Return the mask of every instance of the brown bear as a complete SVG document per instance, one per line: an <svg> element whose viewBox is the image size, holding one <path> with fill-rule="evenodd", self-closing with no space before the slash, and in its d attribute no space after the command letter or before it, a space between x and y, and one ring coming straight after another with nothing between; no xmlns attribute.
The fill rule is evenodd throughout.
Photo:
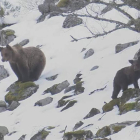
<svg viewBox="0 0 140 140"><path fill-rule="evenodd" d="M44 68L46 63L46 59L44 54L39 48L33 47L21 48L23 47L18 44L12 47L8 45L5 48L1 47L0 48L2 59L3 62L8 61L9 61L11 67L14 72L18 78L18 81L26 82L29 81L37 81L40 76Z"/></svg>
<svg viewBox="0 0 140 140"><path fill-rule="evenodd" d="M127 89L128 89L128 85L133 84L135 88L139 88L138 84L138 80L140 77L140 57L136 60L129 60L129 62L133 65L126 67L125 67L121 69L117 72L115 77L114 78L113 87L114 85L114 90L112 95L112 99L116 99L121 89L124 91Z"/></svg>

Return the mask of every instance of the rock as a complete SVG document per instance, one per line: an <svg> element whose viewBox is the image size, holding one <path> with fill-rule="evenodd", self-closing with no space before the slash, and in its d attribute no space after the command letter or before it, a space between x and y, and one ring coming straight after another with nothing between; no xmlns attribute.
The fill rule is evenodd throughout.
<svg viewBox="0 0 140 140"><path fill-rule="evenodd" d="M0 64L0 80L2 80L8 77L9 75L7 71L2 64L1 66Z"/></svg>
<svg viewBox="0 0 140 140"><path fill-rule="evenodd" d="M19 82L17 82L15 83L11 85L9 85L11 86L7 88L7 91L10 91L6 94L5 99L5 101L9 103L10 105L12 102L13 101L20 101L30 97L30 96L36 92L39 87L40 86L36 85L32 82L27 82L23 83Z"/></svg>
<svg viewBox="0 0 140 140"><path fill-rule="evenodd" d="M89 4L90 1L84 0L60 0L57 5L58 7L62 9L62 10L66 12L67 11L71 11L72 12L76 10L78 10L84 7L88 4Z"/></svg>
<svg viewBox="0 0 140 140"><path fill-rule="evenodd" d="M74 106L75 102L76 103L78 102L75 100L71 101L69 101L67 105L66 104L66 108L65 106L61 111L61 112L73 106Z"/></svg>
<svg viewBox="0 0 140 140"><path fill-rule="evenodd" d="M51 97L47 97L47 98L40 100L35 103L35 106L38 106L36 105L40 106L44 106L50 104L53 100L53 98Z"/></svg>
<svg viewBox="0 0 140 140"><path fill-rule="evenodd" d="M83 82L81 82L83 81L79 82L75 85L75 89L74 94L77 95L83 93L85 88L83 87L82 86Z"/></svg>
<svg viewBox="0 0 140 140"><path fill-rule="evenodd" d="M137 122L135 121L127 121L125 122L112 124L108 126L106 126L98 130L96 134L96 137L100 137L103 138L113 134L117 133L123 129L124 128Z"/></svg>
<svg viewBox="0 0 140 140"><path fill-rule="evenodd" d="M10 133L7 135L10 136L16 133L18 131L14 131Z"/></svg>
<svg viewBox="0 0 140 140"><path fill-rule="evenodd" d="M91 71L95 70L99 68L99 66L95 66L92 68L91 68L90 72Z"/></svg>
<svg viewBox="0 0 140 140"><path fill-rule="evenodd" d="M71 92L69 91L75 90L75 85L73 86L67 87L64 91L64 93Z"/></svg>
<svg viewBox="0 0 140 140"><path fill-rule="evenodd" d="M44 91L44 94L49 93L51 93L53 95L59 93L70 85L68 81L67 80L61 83L57 84L56 84Z"/></svg>
<svg viewBox="0 0 140 140"><path fill-rule="evenodd" d="M81 79L83 79L79 77L83 75L81 74L77 74L74 80L73 79L74 84L78 84L76 83L81 82Z"/></svg>
<svg viewBox="0 0 140 140"><path fill-rule="evenodd" d="M2 46L6 46L7 45L14 40L16 36L15 35L14 36L15 32L16 31L9 29L5 30L1 30L0 33L0 45Z"/></svg>
<svg viewBox="0 0 140 140"><path fill-rule="evenodd" d="M25 140L26 135L22 135L18 140Z"/></svg>
<svg viewBox="0 0 140 140"><path fill-rule="evenodd" d="M86 49L87 48L83 48L81 52L85 51Z"/></svg>
<svg viewBox="0 0 140 140"><path fill-rule="evenodd" d="M83 118L86 119L92 117L100 113L100 111L98 109L94 108L90 109L92 110Z"/></svg>
<svg viewBox="0 0 140 140"><path fill-rule="evenodd" d="M82 121L78 121L80 122L76 123L73 129L73 131L74 131L80 127L84 124Z"/></svg>
<svg viewBox="0 0 140 140"><path fill-rule="evenodd" d="M5 102L4 101L0 101L0 113L6 111L7 110L7 106Z"/></svg>
<svg viewBox="0 0 140 140"><path fill-rule="evenodd" d="M49 17L55 16L60 14L61 12L60 8L55 5L54 1L50 0L51 1L45 0L43 4L39 5L38 8L39 10L42 14L37 21L37 23L44 21L44 20L49 13L51 15Z"/></svg>
<svg viewBox="0 0 140 140"><path fill-rule="evenodd" d="M7 110L12 111L17 108L20 104L18 101L12 101L12 103L8 106Z"/></svg>
<svg viewBox="0 0 140 140"><path fill-rule="evenodd" d="M7 128L7 127L4 126L0 126L0 133L4 134L2 135L4 136L8 134L9 132Z"/></svg>
<svg viewBox="0 0 140 140"><path fill-rule="evenodd" d="M128 103L124 104L124 105L119 107L120 113L120 114L124 114L130 111L135 109L136 105L136 103Z"/></svg>
<svg viewBox="0 0 140 140"><path fill-rule="evenodd" d="M116 53L118 53L127 48L137 44L139 41L134 41L132 42L127 43L123 44L120 44L116 45L115 50Z"/></svg>
<svg viewBox="0 0 140 140"><path fill-rule="evenodd" d="M73 97L71 95L69 96L65 96L61 98L58 102L57 108L61 107L66 105L70 100L65 101L64 99L71 97Z"/></svg>
<svg viewBox="0 0 140 140"><path fill-rule="evenodd" d="M102 108L103 112L106 113L104 112L108 112L112 110L113 110L114 106L117 106L115 105L119 106L119 99L113 99L115 100L111 100L108 104L107 102Z"/></svg>
<svg viewBox="0 0 140 140"><path fill-rule="evenodd" d="M50 77L47 77L46 80L51 81L55 80L58 76L58 74L54 75Z"/></svg>
<svg viewBox="0 0 140 140"><path fill-rule="evenodd" d="M26 39L24 40L19 43L20 46L24 46L29 43L29 39Z"/></svg>
<svg viewBox="0 0 140 140"><path fill-rule="evenodd" d="M101 15L106 13L112 10L113 9L113 5L108 5L101 11Z"/></svg>
<svg viewBox="0 0 140 140"><path fill-rule="evenodd" d="M140 125L140 121L138 121L135 126L135 127L139 127Z"/></svg>
<svg viewBox="0 0 140 140"><path fill-rule="evenodd" d="M111 131L109 127L107 126L106 126L102 128L97 131L96 136L99 137L103 138L107 136L111 135Z"/></svg>
<svg viewBox="0 0 140 140"><path fill-rule="evenodd" d="M82 24L83 20L82 19L77 17L77 16L72 15L68 15L65 20L64 19L63 26L61 27L66 28L68 28L76 26Z"/></svg>
<svg viewBox="0 0 140 140"><path fill-rule="evenodd" d="M45 130L43 130L39 132L33 136L30 140L45 140L47 136L48 136L50 132Z"/></svg>
<svg viewBox="0 0 140 140"><path fill-rule="evenodd" d="M85 54L84 59L85 59L93 55L94 54L94 50L93 49L89 49Z"/></svg>
<svg viewBox="0 0 140 140"><path fill-rule="evenodd" d="M78 131L74 131L65 133L63 137L63 140L88 140L93 139L93 134L90 130L84 131L86 130L80 130Z"/></svg>

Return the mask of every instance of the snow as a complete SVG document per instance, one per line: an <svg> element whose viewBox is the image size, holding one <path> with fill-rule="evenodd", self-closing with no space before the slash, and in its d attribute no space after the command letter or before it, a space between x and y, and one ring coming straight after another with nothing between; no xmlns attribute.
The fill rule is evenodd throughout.
<svg viewBox="0 0 140 140"><path fill-rule="evenodd" d="M44 22L38 23L36 21L41 14L36 10L27 12L29 13L24 15L19 16L14 20L18 23L4 29L14 29L16 36L15 40L9 44L13 45L25 39L29 39L31 41L24 47L42 45L41 49L45 54L47 62L46 61L46 66L39 80L35 82L39 87L37 92L29 98L20 102L20 106L13 111L8 111L0 113L0 125L8 128L9 132L17 131L16 133L10 136L5 136L5 140L18 140L23 135L27 133L26 140L30 140L30 138L40 130L49 126L55 126L55 129L52 129L46 140L62 140L63 133L59 133L67 127L66 132L72 131L75 124L80 121L84 121L84 125L79 128L83 128L89 124L94 124L84 129L91 130L94 134L102 127L113 123L127 121L139 121L140 112L131 111L125 114L119 115L118 107L114 107L114 109L103 116L102 107L105 102L110 102L113 89L113 79L117 71L122 68L130 65L128 61L129 59L133 59L134 55L139 49L140 43L124 50L116 55L115 52L115 46L120 43L125 43L137 40L139 40L140 36L138 33L125 29L119 30L108 35L94 39L87 40L87 39L76 42L71 42L71 35L77 38L85 37L91 35L89 31L82 25L81 25L68 29L61 28L65 18L60 16L53 17L49 19L47 17ZM72 91L66 94L63 91L56 95L47 94L43 95L44 90L58 83L68 80L71 86L74 85L73 80L78 73L82 74L81 78L84 82L83 87L85 87L84 93L68 98L72 100L77 100L77 103L71 108L62 112L59 111L63 108L56 108L58 100L59 100L66 95L73 95ZM116 134L109 136L112 140L139 140L140 136L140 128L134 124L125 128ZM8 63L2 63L0 60L0 65L3 65L9 71L10 76L0 82L0 100L4 100L5 95L7 94L6 90L11 84L17 80L17 78L11 69ZM35 102L46 97L52 97L54 101L50 104L42 107L34 106ZM89 119L83 119L89 112L93 108L98 108L101 112L101 113ZM94 55L86 59L83 59L85 53L90 48L94 49ZM58 74L58 78L53 81L48 81L44 78L57 74ZM94 29L99 29L99 25L91 19L88 20L89 25L94 25ZM97 89L105 87L103 86L108 85L103 91L98 91L89 96L89 93ZM91 68L97 65L100 67L94 71L90 71ZM114 15L114 11L107 13L107 17ZM117 19L127 20L118 14ZM82 48L86 48L86 51L81 52ZM12 22L13 19L6 18ZM110 29L109 24L106 28ZM119 95L119 98L122 94L122 91ZM133 84L129 87L133 88ZM104 117L99 121L102 116ZM82 18L86 21L86 19Z"/></svg>

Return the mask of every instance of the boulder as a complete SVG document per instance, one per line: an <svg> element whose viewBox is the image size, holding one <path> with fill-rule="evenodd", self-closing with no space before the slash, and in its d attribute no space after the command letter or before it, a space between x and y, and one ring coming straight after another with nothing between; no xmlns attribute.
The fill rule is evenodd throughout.
<svg viewBox="0 0 140 140"><path fill-rule="evenodd" d="M25 39L19 43L20 46L24 46L29 43L29 39Z"/></svg>
<svg viewBox="0 0 140 140"><path fill-rule="evenodd" d="M121 44L116 45L115 50L116 53L118 53L125 49L134 45L138 44L139 41L134 41L132 42Z"/></svg>
<svg viewBox="0 0 140 140"><path fill-rule="evenodd" d="M48 136L50 132L45 130L42 130L40 131L31 138L30 140L45 140L47 136Z"/></svg>
<svg viewBox="0 0 140 140"><path fill-rule="evenodd" d="M9 85L11 86L7 88L7 91L10 91L6 94L5 99L5 101L10 104L13 102L11 101L20 101L30 97L30 96L36 92L39 87L38 85L34 85L36 84L32 82L27 82L23 83L19 82L17 82L15 83L11 85Z"/></svg>
<svg viewBox="0 0 140 140"><path fill-rule="evenodd" d="M4 101L0 101L0 113L6 111L7 110L7 106L5 102Z"/></svg>
<svg viewBox="0 0 140 140"><path fill-rule="evenodd" d="M51 81L55 80L58 76L58 74L51 76L46 78L46 80Z"/></svg>
<svg viewBox="0 0 140 140"><path fill-rule="evenodd" d="M58 102L57 108L61 107L66 105L70 100L63 100L68 98L73 96L70 96L72 95L68 96L65 96L61 98Z"/></svg>
<svg viewBox="0 0 140 140"><path fill-rule="evenodd" d="M0 33L0 44L1 46L5 46L9 44L11 42L16 38L15 33L15 31L10 29L6 29L8 30L1 30Z"/></svg>
<svg viewBox="0 0 140 140"><path fill-rule="evenodd" d="M94 50L93 49L89 49L85 54L84 59L85 59L93 55L94 54Z"/></svg>
<svg viewBox="0 0 140 140"><path fill-rule="evenodd" d="M86 119L92 117L100 113L100 111L98 109L94 108L90 109L92 110L83 118Z"/></svg>
<svg viewBox="0 0 140 140"><path fill-rule="evenodd" d="M20 104L18 101L12 101L12 103L8 106L7 110L12 111L17 108Z"/></svg>
<svg viewBox="0 0 140 140"><path fill-rule="evenodd" d="M100 137L103 138L113 134L117 133L122 130L122 129L135 123L137 122L135 121L127 121L125 122L112 124L108 126L105 126L97 131L96 136L96 138Z"/></svg>
<svg viewBox="0 0 140 140"><path fill-rule="evenodd" d="M56 84L44 91L44 94L49 93L51 93L53 95L59 93L63 90L65 89L70 85L68 81L67 80L61 83L57 84Z"/></svg>
<svg viewBox="0 0 140 140"><path fill-rule="evenodd" d="M64 19L63 26L61 27L66 28L68 28L76 26L82 24L83 20L82 19L77 17L78 16L72 15L68 15L65 20Z"/></svg>
<svg viewBox="0 0 140 140"><path fill-rule="evenodd" d="M6 69L5 69L3 65L0 65L0 80L2 80L8 77L9 75L9 74Z"/></svg>
<svg viewBox="0 0 140 140"><path fill-rule="evenodd" d="M40 106L44 106L50 104L53 100L53 98L51 97L47 97L47 98L40 100L35 103L35 106L38 106L36 105Z"/></svg>
<svg viewBox="0 0 140 140"><path fill-rule="evenodd" d="M73 131L74 131L80 127L84 124L82 121L78 121L80 122L76 123L73 129Z"/></svg>
<svg viewBox="0 0 140 140"><path fill-rule="evenodd" d="M99 68L99 66L96 66L92 67L90 71L93 71Z"/></svg>
<svg viewBox="0 0 140 140"><path fill-rule="evenodd" d="M74 106L75 102L76 103L78 102L75 100L71 101L69 101L67 105L61 110L61 112L73 106Z"/></svg>
<svg viewBox="0 0 140 140"><path fill-rule="evenodd" d="M90 130L84 131L86 130L80 130L78 131L74 131L65 133L63 137L63 140L88 140L93 139L93 134Z"/></svg>

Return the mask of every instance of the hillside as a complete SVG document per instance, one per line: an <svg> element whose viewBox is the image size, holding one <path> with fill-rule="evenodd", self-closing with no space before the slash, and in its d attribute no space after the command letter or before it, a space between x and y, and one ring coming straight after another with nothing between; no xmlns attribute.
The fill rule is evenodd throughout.
<svg viewBox="0 0 140 140"><path fill-rule="evenodd" d="M36 22L41 15L37 7L32 10L26 10L24 6L19 13L14 18L12 14L5 16L5 23L16 23L1 30L5 30L9 29L15 31L14 35L16 36L13 41L9 43L12 46L28 38L30 42L22 47L34 46L38 46L44 53L46 57L46 66L39 80L35 81L34 83L39 86L38 90L27 99L19 101L20 105L15 109L11 111L10 110L6 110L0 113L0 126L4 126L8 128L9 133L4 136L4 140L72 140L67 138L63 137L64 133L71 132L73 131L75 124L81 121L84 123L74 131L83 130L92 132L93 136L85 136L87 140L92 139L94 140L97 135L97 131L106 126L117 123L127 122L125 126L119 127L120 131L116 130L117 133L110 132L112 133L104 136L109 140L140 140L140 127L134 126L138 123L140 116L140 112L134 109L121 114L119 108L115 104L111 111L104 112L102 108L104 105L112 100L113 82L114 77L117 71L122 68L130 65L128 60L133 59L135 54L140 48L140 43L127 48L117 54L115 50L116 45L135 41L139 41L140 36L139 33L126 29L125 28L97 38L79 40L79 41L72 42L72 37L79 38L86 37L91 35L90 31L86 28L85 23L96 32L101 30L102 26L92 19L83 17L83 23L74 27L68 28L63 28L62 26L66 17L60 15L51 17L47 16L43 22ZM9 76L0 81L0 100L5 102L5 96L9 93L5 90L18 79L12 70L8 62L3 63L1 60L0 65L3 65L9 74ZM63 90L56 94L47 93L43 92L45 91L53 86L57 86L64 81L68 83L68 87L75 86L73 90L66 92L66 86ZM124 22L128 20L118 12L112 10L107 12L105 16L111 19L115 18ZM35 105L36 102L47 97L53 99L51 103L43 106ZM44 139L43 137L33 138L34 135L42 130L51 132ZM91 117L84 119L84 117L94 108L98 110L96 114ZM94 49L94 54L87 58L85 58L85 54L89 49ZM64 106L58 107L58 102L65 96L66 96L63 102L67 101ZM74 106L62 111L70 102ZM136 98L128 99L127 103L134 103ZM85 7L75 12L80 13L85 13ZM136 11L132 9L130 12L132 16L136 16ZM106 29L110 29L113 27L106 24ZM47 78L57 75L54 80ZM12 4L16 6L17 2L16 0ZM76 77L79 82L73 82ZM118 96L122 97L122 90ZM128 87L133 89L133 84ZM9 107L8 103L5 104ZM92 91L93 93L89 95ZM46 133L41 135L46 135ZM78 140L83 140L79 138ZM101 138L103 140L107 139ZM83 48L85 48L83 52Z"/></svg>

